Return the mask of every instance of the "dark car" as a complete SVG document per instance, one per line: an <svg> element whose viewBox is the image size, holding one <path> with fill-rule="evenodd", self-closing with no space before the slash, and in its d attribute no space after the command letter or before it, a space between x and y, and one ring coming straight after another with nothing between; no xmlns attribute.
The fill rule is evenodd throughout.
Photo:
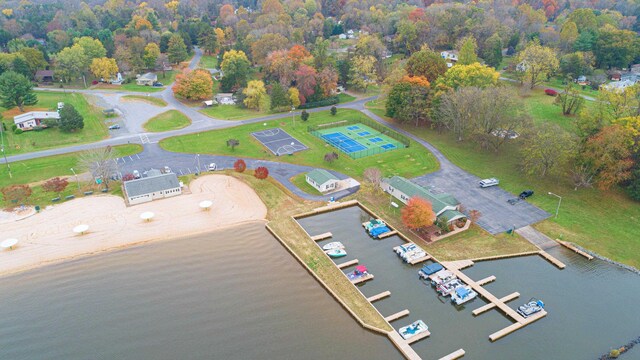
<svg viewBox="0 0 640 360"><path fill-rule="evenodd" d="M534 191L532 190L526 190L522 192L519 194L520 199L525 199L533 195L534 193Z"/></svg>
<svg viewBox="0 0 640 360"><path fill-rule="evenodd" d="M164 86L163 83L159 82L156 82L151 86L156 87L162 87Z"/></svg>
<svg viewBox="0 0 640 360"><path fill-rule="evenodd" d="M110 127L107 129L112 130L120 129L120 125L119 124L115 124L110 126L108 126Z"/></svg>

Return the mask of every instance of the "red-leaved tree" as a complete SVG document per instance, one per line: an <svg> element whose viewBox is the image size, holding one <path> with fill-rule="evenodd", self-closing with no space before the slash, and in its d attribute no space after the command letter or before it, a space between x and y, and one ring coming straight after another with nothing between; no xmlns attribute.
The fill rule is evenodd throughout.
<svg viewBox="0 0 640 360"><path fill-rule="evenodd" d="M244 172L246 169L246 164L244 160L240 159L239 159L237 160L236 160L233 166L234 166L235 171L240 172Z"/></svg>
<svg viewBox="0 0 640 360"><path fill-rule="evenodd" d="M402 210L402 220L404 224L411 229L416 229L432 225L436 218L436 216L432 208L431 203L424 199L419 197L412 197L407 204Z"/></svg>
<svg viewBox="0 0 640 360"><path fill-rule="evenodd" d="M254 175L257 179L265 179L268 177L269 173L268 169L265 167L261 166L256 168Z"/></svg>
<svg viewBox="0 0 640 360"><path fill-rule="evenodd" d="M27 185L13 185L3 188L1 191L3 195L6 202L17 203L22 203L32 195L32 189Z"/></svg>
<svg viewBox="0 0 640 360"><path fill-rule="evenodd" d="M68 184L68 182L66 178L62 178L56 177L45 182L42 186L45 191L57 193L58 195L65 190Z"/></svg>

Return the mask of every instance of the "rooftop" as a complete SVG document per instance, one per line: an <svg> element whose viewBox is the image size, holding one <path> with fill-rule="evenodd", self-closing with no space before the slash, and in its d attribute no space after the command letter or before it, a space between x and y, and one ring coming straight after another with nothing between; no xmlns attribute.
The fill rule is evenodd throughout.
<svg viewBox="0 0 640 360"><path fill-rule="evenodd" d="M160 191L177 188L180 186L176 173L167 173L149 177L126 181L124 184L125 189L128 197L138 196Z"/></svg>
<svg viewBox="0 0 640 360"><path fill-rule="evenodd" d="M436 194L412 182L405 178L398 176L393 176L392 178L384 179L385 182L402 192L411 198L412 197L417 196L429 201L430 202L435 213L439 214L444 211L448 207L456 207L460 202L451 195L446 193Z"/></svg>
<svg viewBox="0 0 640 360"><path fill-rule="evenodd" d="M333 180L338 180L338 178L329 172L323 169L315 169L307 173L307 178L308 177L318 184L322 185L328 181Z"/></svg>
<svg viewBox="0 0 640 360"><path fill-rule="evenodd" d="M14 122L17 124L28 121L36 119L59 119L60 117L59 113L54 111L50 112L38 111L29 112L24 114L18 115L14 117Z"/></svg>

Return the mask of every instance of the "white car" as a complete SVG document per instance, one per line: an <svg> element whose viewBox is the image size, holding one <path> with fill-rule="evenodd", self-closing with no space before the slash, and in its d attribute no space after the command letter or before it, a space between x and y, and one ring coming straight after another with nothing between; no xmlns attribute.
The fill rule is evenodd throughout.
<svg viewBox="0 0 640 360"><path fill-rule="evenodd" d="M479 182L480 187L484 188L498 185L499 184L499 180L495 178L487 178L489 179L484 179Z"/></svg>
<svg viewBox="0 0 640 360"><path fill-rule="evenodd" d="M140 179L141 177L141 176L138 170L133 170L132 175L133 175L135 179Z"/></svg>
<svg viewBox="0 0 640 360"><path fill-rule="evenodd" d="M163 173L167 174L172 172L170 168L171 167L165 166L164 165L163 172Z"/></svg>
<svg viewBox="0 0 640 360"><path fill-rule="evenodd" d="M217 167L215 163L210 163L208 166L208 171L215 171Z"/></svg>

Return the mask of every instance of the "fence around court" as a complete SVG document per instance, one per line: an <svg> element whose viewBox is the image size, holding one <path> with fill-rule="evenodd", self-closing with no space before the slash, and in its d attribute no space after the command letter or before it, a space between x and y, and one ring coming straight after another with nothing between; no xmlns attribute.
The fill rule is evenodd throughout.
<svg viewBox="0 0 640 360"><path fill-rule="evenodd" d="M410 139L404 135L400 134L389 128L372 120L366 119L349 119L331 123L320 124L308 126L308 132L317 137L326 141L322 136L326 130L336 127L342 127L357 124L361 124L366 126L375 130L380 134L384 135L398 142L395 148L385 149L380 147L368 148L363 150L352 152L346 152L342 149L344 153L353 159L357 159L368 156L395 150L401 145L405 147L409 147L411 143ZM355 137L354 140L357 140L363 137Z"/></svg>

